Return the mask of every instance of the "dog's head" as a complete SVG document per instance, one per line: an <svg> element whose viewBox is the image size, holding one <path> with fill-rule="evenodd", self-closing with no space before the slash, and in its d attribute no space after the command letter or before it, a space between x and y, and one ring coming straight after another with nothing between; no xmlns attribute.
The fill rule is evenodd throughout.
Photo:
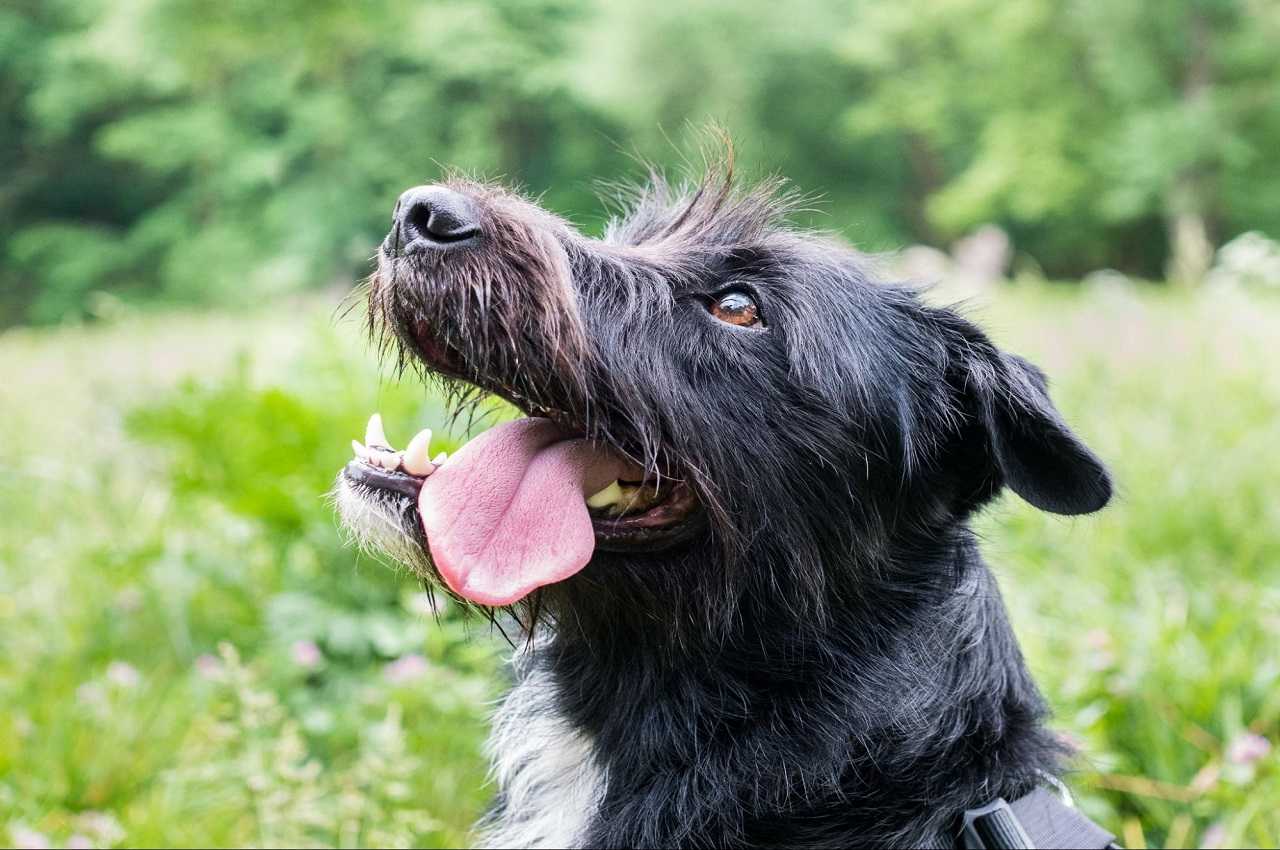
<svg viewBox="0 0 1280 850"><path fill-rule="evenodd" d="M629 611L685 609L675 617L724 615L746 596L767 596L795 608L854 592L890 564L909 577L904 555L945 543L968 515L1006 486L1037 507L1066 515L1095 511L1108 501L1111 484L1101 462L1070 432L1047 396L1044 376L1029 363L998 350L980 330L951 311L924 305L910 289L874 282L857 253L829 238L787 226L789 199L773 185L742 193L723 174L679 191L656 179L598 241L508 190L462 181L411 189L400 198L370 286L371 327L405 358L467 397L489 392L509 400L529 418L494 426L442 463L429 461L424 438L397 454L375 426L339 479L339 502L346 524L364 539L477 604L500 607L527 598L583 613L615 602Z"/></svg>

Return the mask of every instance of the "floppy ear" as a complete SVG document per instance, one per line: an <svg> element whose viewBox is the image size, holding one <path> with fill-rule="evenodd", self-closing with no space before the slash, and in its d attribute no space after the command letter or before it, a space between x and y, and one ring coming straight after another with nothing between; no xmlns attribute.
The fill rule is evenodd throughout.
<svg viewBox="0 0 1280 850"><path fill-rule="evenodd" d="M1072 433L1048 396L1046 378L1039 369L1022 358L990 349L990 357L972 377L978 395L979 413L989 437L993 460L1009 487L1030 504L1045 511L1069 515L1089 513L1106 506L1112 491L1110 477L1101 460Z"/></svg>

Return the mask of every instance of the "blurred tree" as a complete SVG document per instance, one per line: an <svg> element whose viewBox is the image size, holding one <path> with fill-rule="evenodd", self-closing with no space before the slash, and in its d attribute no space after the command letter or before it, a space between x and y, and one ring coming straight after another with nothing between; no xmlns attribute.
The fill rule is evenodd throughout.
<svg viewBox="0 0 1280 850"><path fill-rule="evenodd" d="M627 130L627 149L666 167L682 163L681 153L706 139L703 130L709 122L724 126L732 136L739 164L747 174L780 173L813 199L809 223L840 230L866 250L899 248L914 230L910 210L914 201L909 172L891 139L852 136L841 123L844 108L863 96L869 81L838 54L833 36L856 22L859 6L828 0L799 0L784 5L761 0L709 0L692 10L675 3L637 4L619 0L606 0L580 33L578 85L589 99Z"/></svg>
<svg viewBox="0 0 1280 850"><path fill-rule="evenodd" d="M119 242L119 226L162 200L167 187L149 182L131 166L109 160L97 151L93 139L101 127L127 112L134 93L131 85L119 76L96 68L89 74L76 44L97 11L95 5L52 0L14 0L0 8L0 178L0 325L23 317L48 322L80 309L88 292L95 287L127 288L142 270L130 267L129 256Z"/></svg>
<svg viewBox="0 0 1280 850"><path fill-rule="evenodd" d="M589 229L600 221L592 181L636 176L635 154L670 167L702 124L717 122L733 133L744 172L779 171L815 198L807 223L842 230L862 248L881 251L911 241L944 243L989 220L1006 227L1018 249L1056 277L1107 266L1180 280L1198 280L1217 242L1253 228L1280 235L1280 59L1280 4L1273 0L889 0L708 1L693 8L666 0L640 5L619 0L317 0L8 0L0 18L0 323L82 316L108 291L116 296L233 303L358 278L384 228L397 191L438 175L445 164L519 182Z"/></svg>
<svg viewBox="0 0 1280 850"><path fill-rule="evenodd" d="M22 277L33 283L27 307L34 319L53 318L40 299L73 264L75 297L99 287L116 288L115 269L125 270L166 298L236 302L335 280L348 285L359 273L384 229L398 191L438 175L442 164L522 180L559 207L585 207L591 187L566 175L601 173L611 149L596 142L610 130L565 84L563 30L578 11L573 0L463 0L426 4L402 0L361 3L239 0L212 5L194 0L142 0L101 5L62 50L30 39L34 53L44 48L42 75L13 96L26 101L10 112L32 116L33 133L70 133L87 148L89 161L111 162L119 185L100 188L128 193L139 185L163 189L137 208L113 205L97 217L80 196L71 209L24 216L7 247ZM91 253L59 251L58 245L86 244L95 230L103 234ZM78 160L55 157L57 169L80 169ZM29 11L16 19L30 27L45 13ZM63 313L78 305L69 296L56 304ZM122 92L130 98L127 109L117 108Z"/></svg>
<svg viewBox="0 0 1280 850"><path fill-rule="evenodd" d="M1080 0L1078 12L1080 47L1112 126L1092 160L1107 186L1101 198L1107 217L1122 219L1150 213L1161 214L1167 228L1170 251L1166 272L1172 281L1198 283L1207 271L1215 243L1238 232L1242 204L1252 207L1271 230L1280 220L1280 169L1273 154L1280 146L1280 5L1272 0L1133 0L1125 3Z"/></svg>
<svg viewBox="0 0 1280 850"><path fill-rule="evenodd" d="M1280 145L1280 68L1273 45L1280 43L1280 4L1263 0L1028 0L1014 5L991 0L904 0L894 3L867 3L843 40L844 56L873 81L871 96L848 107L848 121L857 135L899 133L925 207L916 232L951 237L990 219L1003 222L1015 232L1015 241L1055 274L1075 274L1106 264L1155 275L1167 252L1171 277L1199 281L1208 266L1216 230L1280 226L1280 171L1265 151ZM1253 186L1252 201L1239 196L1242 186Z"/></svg>

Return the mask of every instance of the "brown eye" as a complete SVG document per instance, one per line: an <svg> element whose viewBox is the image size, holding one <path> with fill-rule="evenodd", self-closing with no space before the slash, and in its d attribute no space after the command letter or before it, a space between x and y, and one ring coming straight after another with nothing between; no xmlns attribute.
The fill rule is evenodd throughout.
<svg viewBox="0 0 1280 850"><path fill-rule="evenodd" d="M758 306L752 297L743 291L736 290L716 295L710 305L710 311L717 319L730 324L742 327L754 327L763 325Z"/></svg>

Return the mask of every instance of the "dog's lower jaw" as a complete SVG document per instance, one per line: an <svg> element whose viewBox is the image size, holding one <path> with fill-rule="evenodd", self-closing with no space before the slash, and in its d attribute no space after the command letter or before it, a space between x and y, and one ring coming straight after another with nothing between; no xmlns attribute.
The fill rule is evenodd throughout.
<svg viewBox="0 0 1280 850"><path fill-rule="evenodd" d="M1044 709L1015 644L994 581L971 547L966 545L968 579L907 630L867 632L869 612L858 612L859 622L834 623L808 658L775 657L773 670L750 670L755 650L795 651L770 631L780 623L756 624L758 634L738 634L720 649L673 662L634 635L599 635L595 647L574 634L554 634L518 662L519 682L500 711L492 744L500 795L481 833L487 846L917 846L951 837L959 812L997 796L1018 797L1032 789L1041 771L1055 772L1063 747L1041 725ZM872 639L850 645L850 628Z"/></svg>
<svg viewBox="0 0 1280 850"><path fill-rule="evenodd" d="M417 525L414 503L408 497L385 491L375 490L355 483L344 474L339 474L330 495L350 542L372 557L407 567L420 577L430 578L434 575L421 538L413 536Z"/></svg>

